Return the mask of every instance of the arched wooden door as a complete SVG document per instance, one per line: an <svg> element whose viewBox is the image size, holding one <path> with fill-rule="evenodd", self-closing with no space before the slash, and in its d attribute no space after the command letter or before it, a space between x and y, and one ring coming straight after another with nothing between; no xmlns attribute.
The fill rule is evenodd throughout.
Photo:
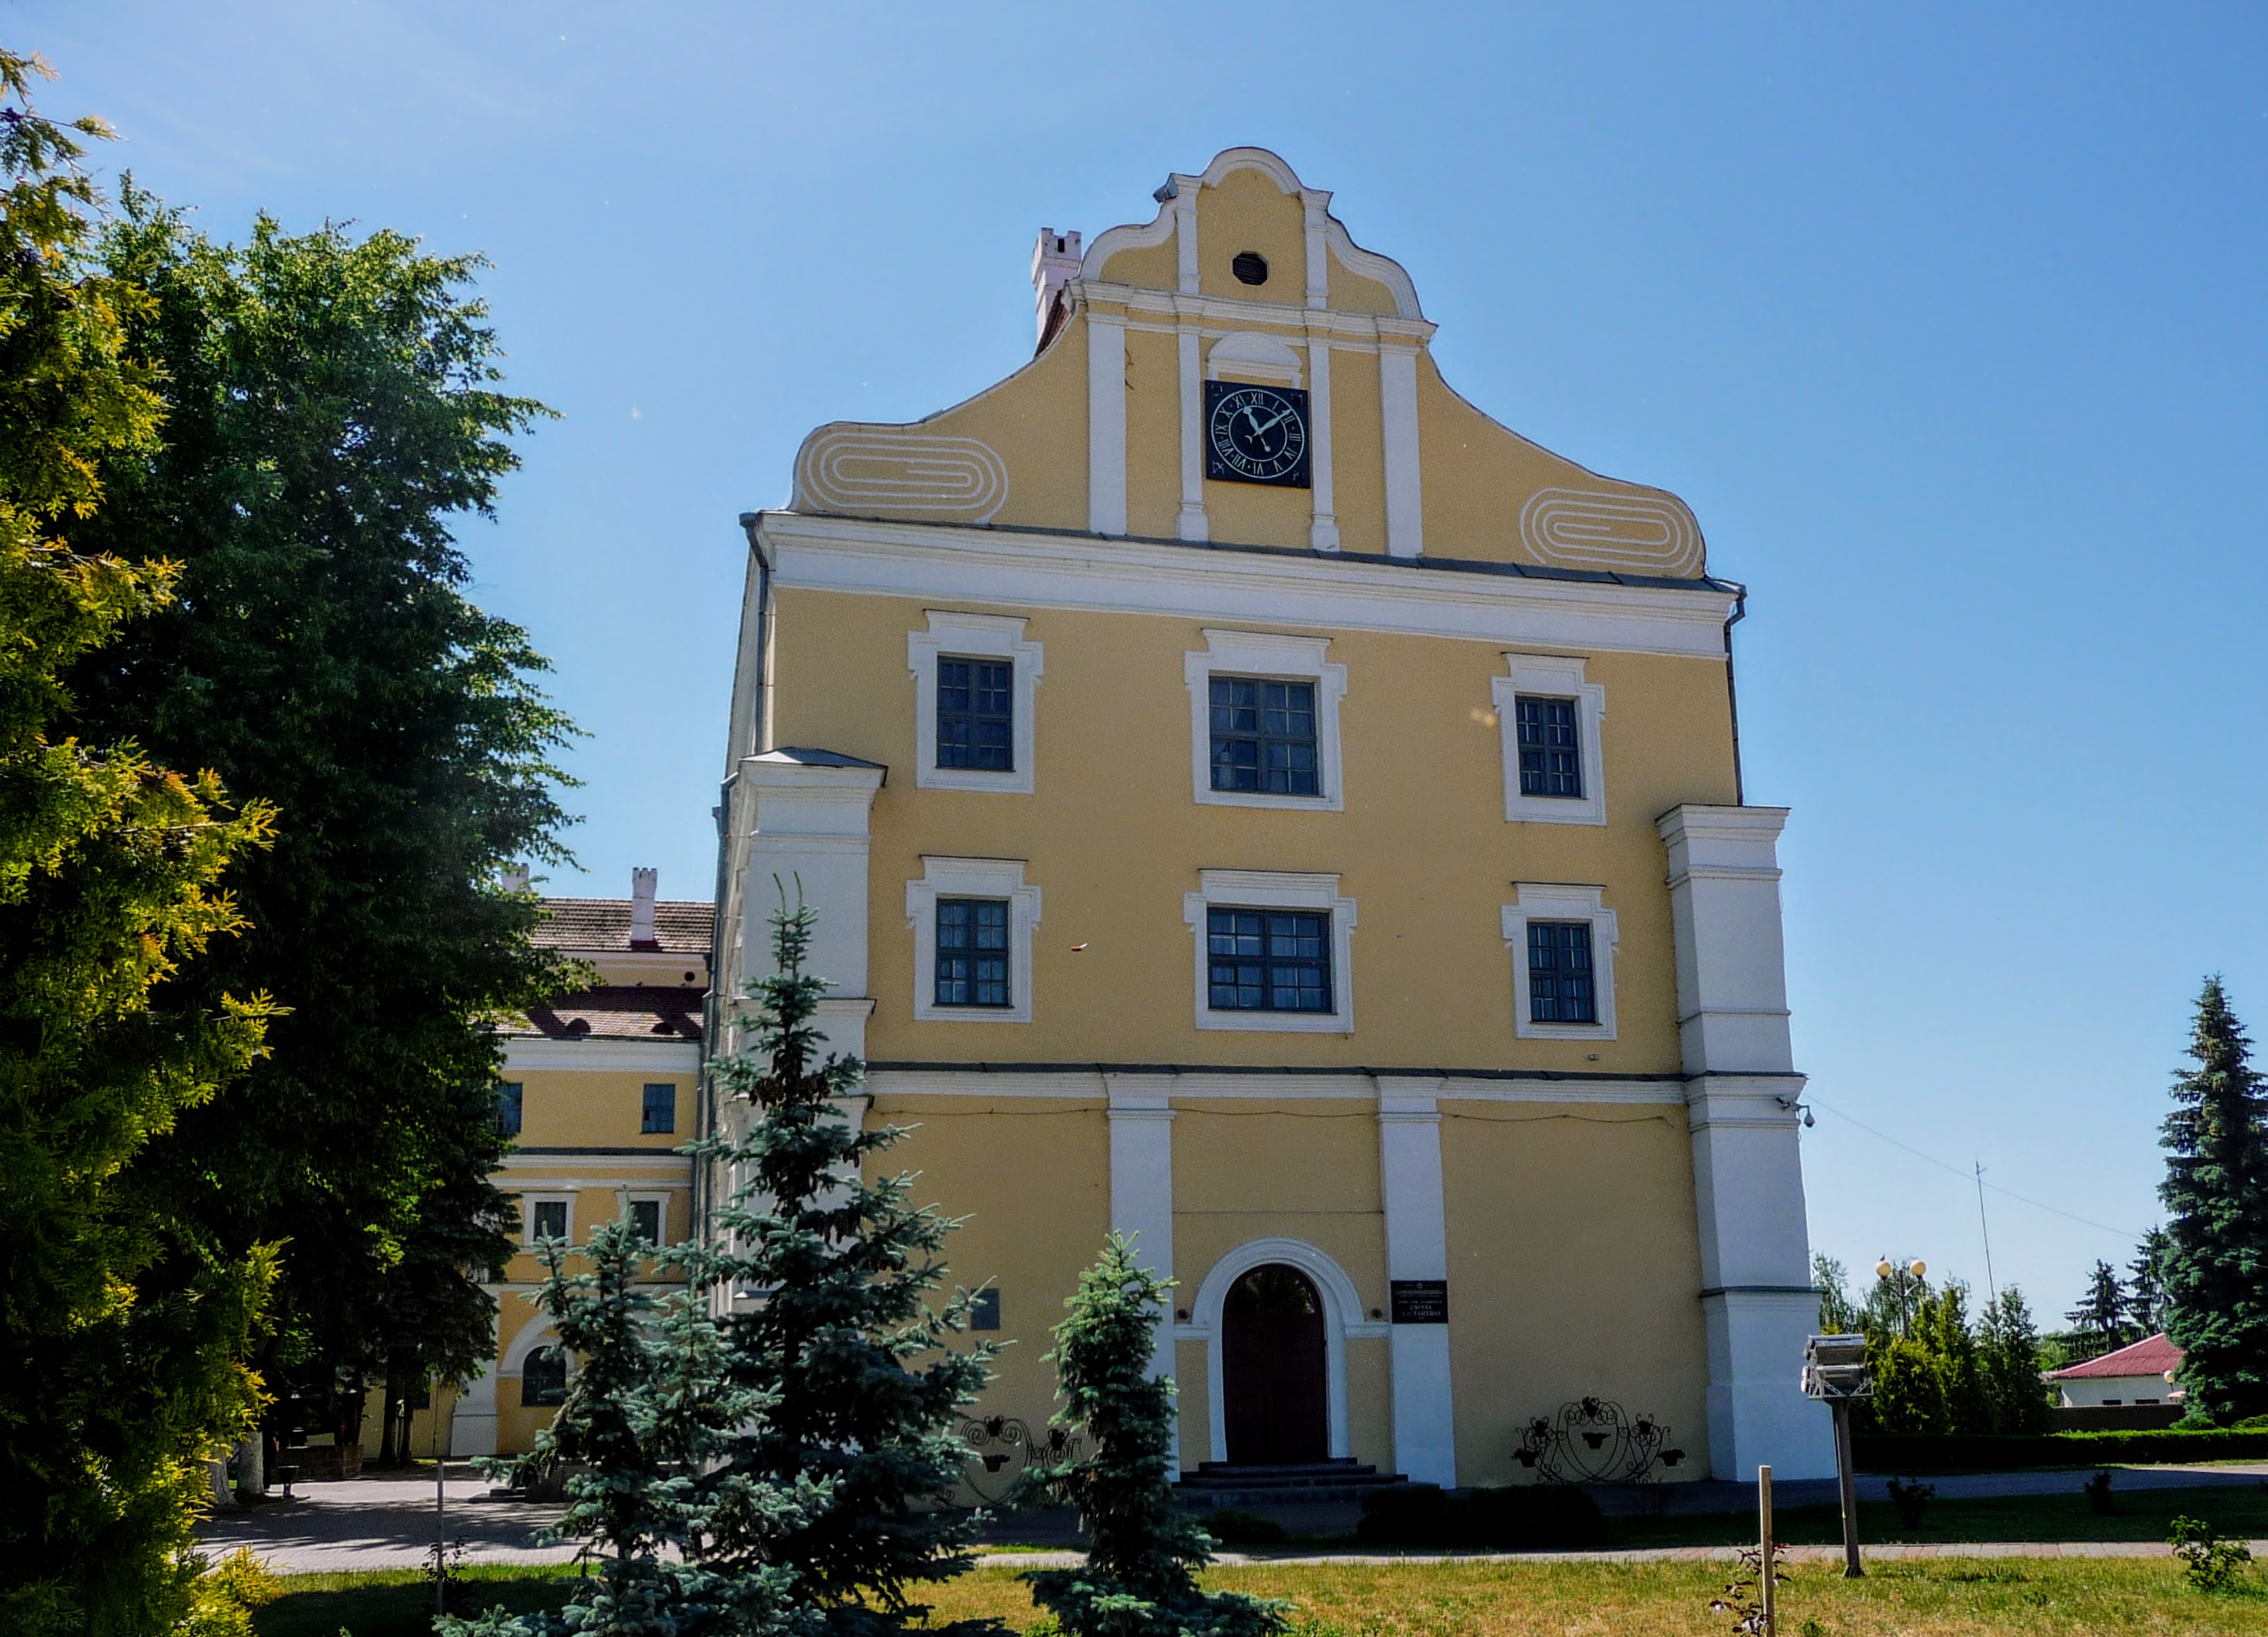
<svg viewBox="0 0 2268 1637"><path fill-rule="evenodd" d="M1225 1300L1221 1338L1226 1456L1231 1464L1286 1464L1324 1461L1329 1454L1326 1341L1322 1301L1314 1285L1294 1267L1270 1264L1246 1272L1231 1288Z"/></svg>

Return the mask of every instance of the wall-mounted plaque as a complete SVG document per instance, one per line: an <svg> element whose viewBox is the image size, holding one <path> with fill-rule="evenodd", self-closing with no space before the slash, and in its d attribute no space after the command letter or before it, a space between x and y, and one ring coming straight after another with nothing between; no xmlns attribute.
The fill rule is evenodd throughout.
<svg viewBox="0 0 2268 1637"><path fill-rule="evenodd" d="M1447 1323L1447 1280L1429 1279L1410 1280L1396 1279L1389 1281L1392 1320L1394 1324L1444 1324Z"/></svg>

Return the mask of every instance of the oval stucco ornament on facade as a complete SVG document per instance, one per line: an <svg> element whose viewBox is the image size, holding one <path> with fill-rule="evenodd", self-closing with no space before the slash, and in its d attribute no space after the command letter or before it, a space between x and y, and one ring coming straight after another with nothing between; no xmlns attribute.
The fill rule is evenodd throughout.
<svg viewBox="0 0 2268 1637"><path fill-rule="evenodd" d="M797 461L795 508L895 519L974 523L988 521L1008 498L1008 474L1005 464L995 450L978 439L918 433L879 427L837 424L818 429L806 441Z"/></svg>
<svg viewBox="0 0 2268 1637"><path fill-rule="evenodd" d="M1703 561L1703 542L1694 518L1683 505L1669 497L1550 488L1536 491L1523 506L1520 524L1524 542L1548 565L1681 578L1699 574Z"/></svg>

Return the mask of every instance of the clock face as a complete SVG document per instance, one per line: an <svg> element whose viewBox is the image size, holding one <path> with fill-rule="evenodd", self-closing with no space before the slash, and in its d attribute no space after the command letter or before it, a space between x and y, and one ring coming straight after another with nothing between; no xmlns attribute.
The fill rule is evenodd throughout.
<svg viewBox="0 0 2268 1637"><path fill-rule="evenodd" d="M1303 390L1226 381L1206 382L1207 476L1213 478L1303 488L1309 487L1309 438L1307 425L1307 394Z"/></svg>

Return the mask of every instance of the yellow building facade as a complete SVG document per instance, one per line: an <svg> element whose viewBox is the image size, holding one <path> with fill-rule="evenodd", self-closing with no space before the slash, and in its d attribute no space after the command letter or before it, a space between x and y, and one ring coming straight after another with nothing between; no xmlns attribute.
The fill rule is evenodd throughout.
<svg viewBox="0 0 2268 1637"><path fill-rule="evenodd" d="M582 1243L601 1221L627 1218L657 1245L681 1242L693 1230L693 1162L677 1150L695 1135L702 1108L703 1025L714 925L712 903L659 900L656 871L635 870L629 899L549 898L535 940L593 968L598 982L516 1020L505 1034L498 1120L514 1143L496 1179L519 1207L520 1248L490 1288L498 1300L497 1360L454 1400L449 1446L457 1456L526 1451L562 1397L571 1364L532 1298L546 1274L535 1245L545 1237Z"/></svg>
<svg viewBox="0 0 2268 1637"><path fill-rule="evenodd" d="M1275 154L1238 148L1160 188L1154 218L1096 236L1044 231L1034 255L1037 355L995 387L913 425L823 424L802 446L788 506L745 517L751 553L724 807L717 1043L739 1046L782 882L814 905L829 1039L871 1066L851 1118L914 1128L888 1158L963 1228L947 1250L955 1282L993 1287L985 1316L1008 1346L979 1418L1042 1427L1054 1405L1047 1330L1112 1229L1176 1284L1156 1364L1178 1379L1184 1467L1354 1462L1447 1486L1513 1481L1522 1428L1588 1394L1658 1419L1696 1456L1673 1476L1831 1472L1828 1419L1797 1387L1803 1339L1814 1319L1781 954L1776 843L1786 812L1742 803L1729 668L1742 587L1709 574L1699 527L1675 496L1594 474L1502 428L1445 384L1410 277L1363 247Z"/></svg>

